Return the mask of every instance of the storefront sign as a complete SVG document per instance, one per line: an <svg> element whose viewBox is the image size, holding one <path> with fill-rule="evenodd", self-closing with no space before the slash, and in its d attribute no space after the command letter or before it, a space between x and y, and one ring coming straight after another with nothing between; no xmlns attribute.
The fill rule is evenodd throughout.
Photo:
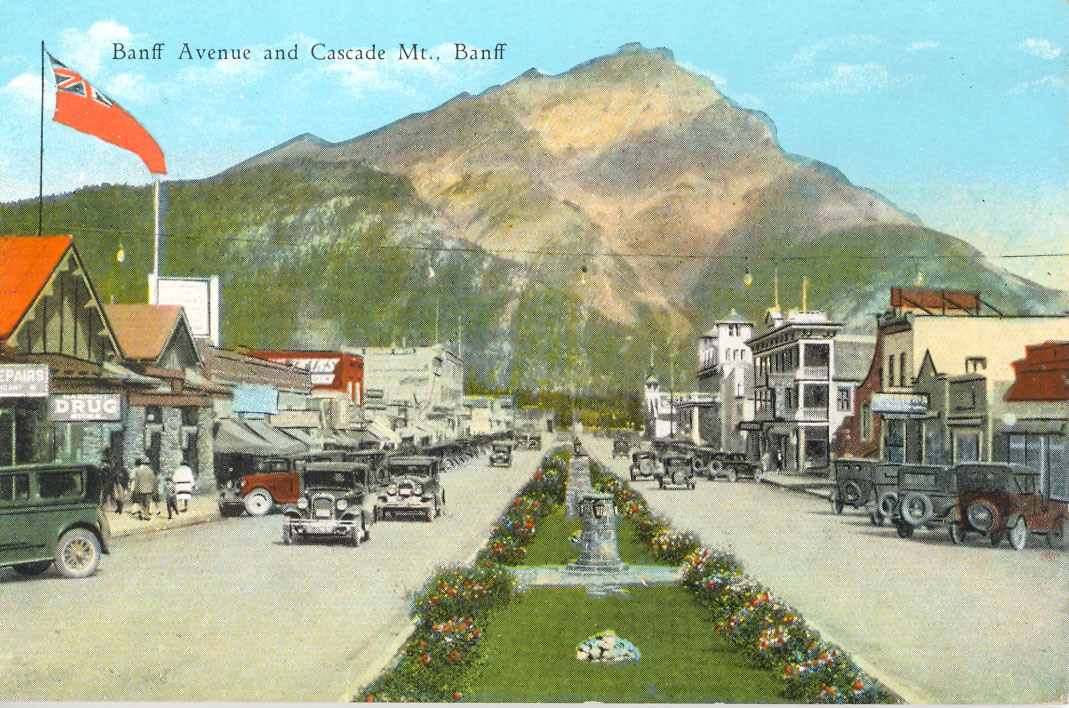
<svg viewBox="0 0 1069 708"><path fill-rule="evenodd" d="M277 389L268 386L244 385L235 387L232 404L232 410L236 413L241 413L267 415L278 413L278 399L279 395Z"/></svg>
<svg viewBox="0 0 1069 708"><path fill-rule="evenodd" d="M871 401L871 412L875 414L924 415L928 413L928 399L926 394L904 393L873 393Z"/></svg>
<svg viewBox="0 0 1069 708"><path fill-rule="evenodd" d="M36 397L46 397L49 392L49 367L45 365L23 365L0 365L0 397L15 397L19 398Z"/></svg>
<svg viewBox="0 0 1069 708"><path fill-rule="evenodd" d="M52 421L69 423L82 422L117 422L122 420L122 400L119 394L59 394L52 396L49 400L49 416Z"/></svg>

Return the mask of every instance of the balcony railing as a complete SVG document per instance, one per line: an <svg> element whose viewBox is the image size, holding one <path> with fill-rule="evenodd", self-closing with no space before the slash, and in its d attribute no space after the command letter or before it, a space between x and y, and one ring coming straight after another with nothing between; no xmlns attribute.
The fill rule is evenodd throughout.
<svg viewBox="0 0 1069 708"><path fill-rule="evenodd" d="M798 421L804 421L808 422L819 421L828 421L828 408L825 406L821 407L799 408L794 411L794 419Z"/></svg>
<svg viewBox="0 0 1069 708"><path fill-rule="evenodd" d="M796 379L803 380L820 380L827 381L829 377L829 366L802 366L797 369L796 374Z"/></svg>

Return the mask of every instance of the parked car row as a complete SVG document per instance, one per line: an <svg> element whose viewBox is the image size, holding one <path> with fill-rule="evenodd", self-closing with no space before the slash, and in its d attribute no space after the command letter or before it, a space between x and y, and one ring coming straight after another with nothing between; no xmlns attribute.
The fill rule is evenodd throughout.
<svg viewBox="0 0 1069 708"><path fill-rule="evenodd" d="M1062 548L1064 541L1065 527L1069 514L1069 470L1055 467L1041 472L1019 464L973 462L950 466L900 464L878 461L845 458L835 461L835 486L832 496L833 511L838 514L847 506L867 510L874 526L889 520L902 538L909 538L919 529L946 528L953 543L961 545L973 533L988 538L995 547L1005 538L1016 551L1024 548L1031 534L1043 535L1052 548Z"/></svg>

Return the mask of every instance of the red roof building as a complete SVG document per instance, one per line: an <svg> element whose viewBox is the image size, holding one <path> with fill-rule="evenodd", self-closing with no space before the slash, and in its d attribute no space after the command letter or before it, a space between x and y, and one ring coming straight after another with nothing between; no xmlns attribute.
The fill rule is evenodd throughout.
<svg viewBox="0 0 1069 708"><path fill-rule="evenodd" d="M1005 401L1069 401L1069 342L1050 341L1037 345L1027 345L1025 358L1012 362L1015 373L1015 381L1005 395Z"/></svg>

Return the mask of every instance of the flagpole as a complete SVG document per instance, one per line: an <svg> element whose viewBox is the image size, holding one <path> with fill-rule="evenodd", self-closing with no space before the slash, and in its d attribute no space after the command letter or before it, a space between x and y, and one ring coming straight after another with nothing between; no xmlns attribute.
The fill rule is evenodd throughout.
<svg viewBox="0 0 1069 708"><path fill-rule="evenodd" d="M39 162L39 189L38 212L38 220L37 235L41 237L43 228L43 160L44 138L44 109L45 87L45 44L43 40L41 42L41 91L40 114L40 139Z"/></svg>
<svg viewBox="0 0 1069 708"><path fill-rule="evenodd" d="M159 181L157 178L154 182L154 259L153 274L155 278L159 278L159 243L160 239L159 218Z"/></svg>

